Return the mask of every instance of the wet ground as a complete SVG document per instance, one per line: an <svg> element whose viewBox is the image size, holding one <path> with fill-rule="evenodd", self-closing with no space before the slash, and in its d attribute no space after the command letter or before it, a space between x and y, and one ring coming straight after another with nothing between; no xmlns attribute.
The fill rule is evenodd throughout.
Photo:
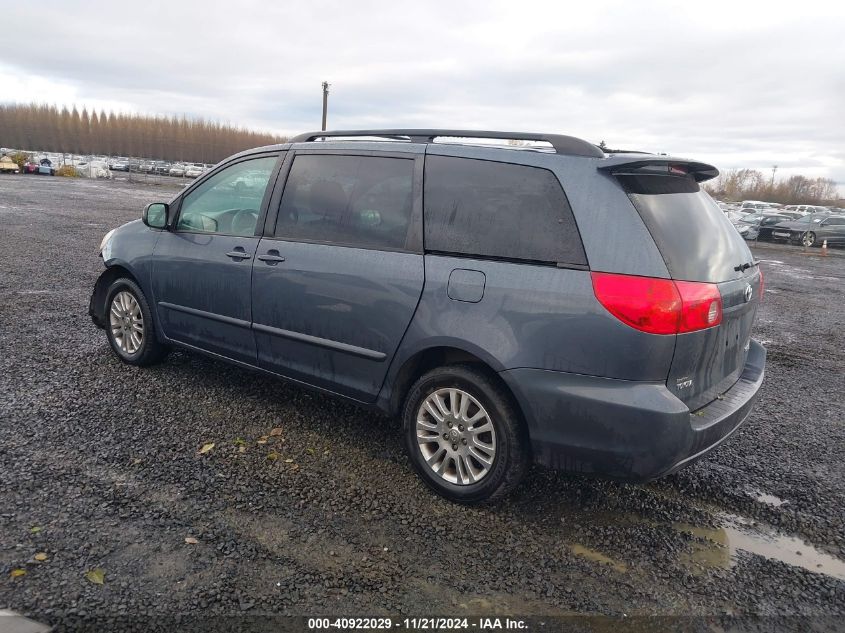
<svg viewBox="0 0 845 633"><path fill-rule="evenodd" d="M845 615L845 376L845 256L764 244L754 248L766 277L766 295L754 333L769 349L767 376L759 403L745 426L706 459L671 477L644 486L601 482L535 468L519 492L496 507L464 508L432 496L410 471L395 423L343 403L191 354L176 352L163 365L142 371L120 364L86 314L90 289L101 268L95 249L106 230L137 217L146 202L169 199L177 189L125 183L10 176L0 178L0 605L61 626L103 614L441 614L782 614Z"/></svg>

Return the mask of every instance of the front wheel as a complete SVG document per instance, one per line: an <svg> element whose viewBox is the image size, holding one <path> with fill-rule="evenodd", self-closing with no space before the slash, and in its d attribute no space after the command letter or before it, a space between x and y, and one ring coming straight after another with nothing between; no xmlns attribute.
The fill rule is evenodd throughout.
<svg viewBox="0 0 845 633"><path fill-rule="evenodd" d="M816 235L812 232L806 232L802 238L802 244L806 247L813 247L816 243Z"/></svg>
<svg viewBox="0 0 845 633"><path fill-rule="evenodd" d="M504 388L485 373L471 366L455 365L435 369L422 376L410 389L403 412L406 446L410 460L425 483L439 494L451 500L469 504L492 500L505 495L521 481L530 463L527 438L519 413Z"/></svg>
<svg viewBox="0 0 845 633"><path fill-rule="evenodd" d="M147 366L160 362L167 355L168 349L157 340L151 311L143 293L135 282L126 278L119 278L111 284L106 294L107 335L110 345L117 356L125 363L138 366Z"/></svg>

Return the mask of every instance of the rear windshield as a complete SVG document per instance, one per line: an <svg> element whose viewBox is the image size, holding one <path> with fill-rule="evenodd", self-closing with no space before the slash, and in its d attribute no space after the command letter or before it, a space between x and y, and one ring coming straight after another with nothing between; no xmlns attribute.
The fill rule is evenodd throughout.
<svg viewBox="0 0 845 633"><path fill-rule="evenodd" d="M752 262L753 257L743 239L713 199L691 178L673 175L620 175L619 180L625 188L660 250L672 279L711 282L716 283L739 277L736 267Z"/></svg>

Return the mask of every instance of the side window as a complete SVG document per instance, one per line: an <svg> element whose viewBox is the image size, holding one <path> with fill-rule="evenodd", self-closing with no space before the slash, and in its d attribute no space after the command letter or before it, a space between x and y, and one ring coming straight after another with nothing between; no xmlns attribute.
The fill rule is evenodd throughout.
<svg viewBox="0 0 845 633"><path fill-rule="evenodd" d="M343 155L305 155L296 156L290 171L282 198L274 236L286 239L326 242L352 246L375 248L405 248L412 207L414 159Z"/></svg>
<svg viewBox="0 0 845 633"><path fill-rule="evenodd" d="M265 157L240 162L226 168L209 178L188 194L182 202L176 229L180 231L202 232L249 236L254 234L263 197L278 157Z"/></svg>
<svg viewBox="0 0 845 633"><path fill-rule="evenodd" d="M460 254L582 265L586 264L585 252L570 207L559 182L551 171L540 168L472 159L428 155L426 159L424 200L425 246L427 250Z"/></svg>

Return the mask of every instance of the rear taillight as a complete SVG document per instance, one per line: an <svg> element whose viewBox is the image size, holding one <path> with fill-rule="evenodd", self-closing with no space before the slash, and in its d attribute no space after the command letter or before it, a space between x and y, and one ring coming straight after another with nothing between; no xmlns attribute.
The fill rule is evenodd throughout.
<svg viewBox="0 0 845 633"><path fill-rule="evenodd" d="M764 296L764 277L762 268L758 267L759 275L759 296L758 303L762 303Z"/></svg>
<svg viewBox="0 0 845 633"><path fill-rule="evenodd" d="M675 284L679 290L683 302L678 333L690 332L713 327L721 323L722 319L722 306L721 295L716 284L696 282L676 281Z"/></svg>
<svg viewBox="0 0 845 633"><path fill-rule="evenodd" d="M719 325L722 320L722 302L718 288L715 284L606 273L593 272L591 275L595 296L604 307L621 321L638 330L654 334L675 334L700 330Z"/></svg>

